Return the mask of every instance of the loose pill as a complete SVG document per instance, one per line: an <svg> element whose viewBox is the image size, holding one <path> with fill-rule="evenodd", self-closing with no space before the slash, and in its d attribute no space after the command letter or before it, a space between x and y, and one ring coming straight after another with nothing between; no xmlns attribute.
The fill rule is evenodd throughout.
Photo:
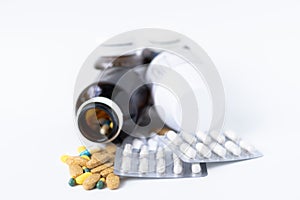
<svg viewBox="0 0 300 200"><path fill-rule="evenodd" d="M69 157L69 155L62 155L60 158L60 159L63 163L67 163L66 162Z"/></svg>
<svg viewBox="0 0 300 200"><path fill-rule="evenodd" d="M211 139L209 135L202 132L203 131L200 131L196 132L196 134L197 138L203 142L203 143L207 145L211 143Z"/></svg>
<svg viewBox="0 0 300 200"><path fill-rule="evenodd" d="M239 142L240 147L244 149L250 153L253 153L255 150L254 146L253 146L242 140Z"/></svg>
<svg viewBox="0 0 300 200"><path fill-rule="evenodd" d="M72 187L76 185L76 182L74 178L70 178L68 184Z"/></svg>
<svg viewBox="0 0 300 200"><path fill-rule="evenodd" d="M100 172L100 174L102 177L106 177L108 174L113 173L114 169L113 167L110 167Z"/></svg>
<svg viewBox="0 0 300 200"><path fill-rule="evenodd" d="M239 156L241 153L241 151L240 147L231 141L227 141L225 144L225 148L229 151L236 156Z"/></svg>
<svg viewBox="0 0 300 200"><path fill-rule="evenodd" d="M176 145L180 145L182 142L181 138L177 135L179 134L177 134L173 131L168 131L166 135L167 137L172 143Z"/></svg>
<svg viewBox="0 0 300 200"><path fill-rule="evenodd" d="M102 164L106 162L110 159L110 154L109 154L105 152L97 152L99 153L95 153L91 156L91 160L93 160L93 159L101 162Z"/></svg>
<svg viewBox="0 0 300 200"><path fill-rule="evenodd" d="M84 146L79 146L77 149L78 153L80 153L86 150L86 147Z"/></svg>
<svg viewBox="0 0 300 200"><path fill-rule="evenodd" d="M101 151L101 148L99 147L92 147L87 150L91 153L89 154L93 154Z"/></svg>
<svg viewBox="0 0 300 200"><path fill-rule="evenodd" d="M113 144L108 144L105 148L106 152L113 154L116 152L117 148L117 146Z"/></svg>
<svg viewBox="0 0 300 200"><path fill-rule="evenodd" d="M103 181L101 182L105 183L105 178L103 177L99 179L101 180L99 181Z"/></svg>
<svg viewBox="0 0 300 200"><path fill-rule="evenodd" d="M93 189L99 180L101 176L99 175L101 174L96 174L98 173L94 174L93 174L86 178L83 183L82 185L84 189L89 190Z"/></svg>
<svg viewBox="0 0 300 200"><path fill-rule="evenodd" d="M84 172L87 173L85 172L90 172L90 169L88 168L84 168Z"/></svg>
<svg viewBox="0 0 300 200"><path fill-rule="evenodd" d="M118 188L120 184L120 180L119 176L116 175L112 173L108 175L106 179L106 182L107 188L112 189L110 190L116 189Z"/></svg>
<svg viewBox="0 0 300 200"><path fill-rule="evenodd" d="M96 187L98 189L103 189L104 187L104 182L100 180L100 181L97 182Z"/></svg>
<svg viewBox="0 0 300 200"><path fill-rule="evenodd" d="M197 174L201 172L201 167L199 163L194 163L191 165L191 169L193 174Z"/></svg>
<svg viewBox="0 0 300 200"><path fill-rule="evenodd" d="M147 158L141 158L139 164L139 172L142 173L147 173L148 171L148 163L149 165L148 160Z"/></svg>
<svg viewBox="0 0 300 200"><path fill-rule="evenodd" d="M239 138L233 131L228 130L224 132L224 135L229 139L235 142L238 142Z"/></svg>
<svg viewBox="0 0 300 200"><path fill-rule="evenodd" d="M156 151L158 144L156 140L152 138L150 138L147 143L148 143L149 151Z"/></svg>
<svg viewBox="0 0 300 200"><path fill-rule="evenodd" d="M82 173L83 175L83 170L81 166L77 165L73 164L75 165L69 165L69 172L71 177L75 178L81 175Z"/></svg>
<svg viewBox="0 0 300 200"><path fill-rule="evenodd" d="M165 164L165 160L163 159L158 159L157 161L156 170L159 174L163 174L165 171L165 166L166 168Z"/></svg>
<svg viewBox="0 0 300 200"><path fill-rule="evenodd" d="M187 143L191 144L195 142L196 140L195 136L192 135L192 134L185 132L181 132L181 136Z"/></svg>
<svg viewBox="0 0 300 200"><path fill-rule="evenodd" d="M105 169L109 168L109 167L113 166L113 163L106 163L104 164L103 164L97 167L92 169L91 172L94 173L98 173L104 170Z"/></svg>
<svg viewBox="0 0 300 200"><path fill-rule="evenodd" d="M69 156L66 160L66 164L69 165L75 165L86 166L86 163L89 162L85 159L79 156Z"/></svg>
<svg viewBox="0 0 300 200"><path fill-rule="evenodd" d="M226 153L226 149L224 148L219 144L215 142L211 144L210 147L214 153L223 158L225 157Z"/></svg>
<svg viewBox="0 0 300 200"><path fill-rule="evenodd" d="M80 157L81 156L85 155L89 157L91 156L91 154L88 149L86 149L80 153Z"/></svg>
<svg viewBox="0 0 300 200"><path fill-rule="evenodd" d="M219 143L222 144L225 142L225 136L219 132L217 131L212 131L209 133L211 137Z"/></svg>
<svg viewBox="0 0 300 200"><path fill-rule="evenodd" d="M140 147L144 144L142 140L136 138L136 140L135 138L132 142L132 145L133 149L137 149L138 150L142 148Z"/></svg>
<svg viewBox="0 0 300 200"><path fill-rule="evenodd" d="M182 143L180 146L180 151L186 155L189 159L193 159L195 158L197 153L195 149L191 147L188 143Z"/></svg>
<svg viewBox="0 0 300 200"><path fill-rule="evenodd" d="M201 154L200 155L204 156L206 158L210 158L211 156L211 151L205 144L201 143L197 143L196 146L197 151Z"/></svg>
<svg viewBox="0 0 300 200"><path fill-rule="evenodd" d="M90 160L90 157L86 155L81 155L81 157L87 160Z"/></svg>
<svg viewBox="0 0 300 200"><path fill-rule="evenodd" d="M90 172L86 172L88 173L84 173L77 177L76 176L75 182L76 180L76 184L81 185L82 185L85 179L92 175L92 173Z"/></svg>

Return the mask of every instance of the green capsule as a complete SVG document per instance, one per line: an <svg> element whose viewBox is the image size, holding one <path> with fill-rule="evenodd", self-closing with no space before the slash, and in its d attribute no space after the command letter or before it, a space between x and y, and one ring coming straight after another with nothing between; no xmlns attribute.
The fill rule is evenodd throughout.
<svg viewBox="0 0 300 200"><path fill-rule="evenodd" d="M88 168L84 168L84 173L89 172L90 172L90 169Z"/></svg>
<svg viewBox="0 0 300 200"><path fill-rule="evenodd" d="M68 182L71 187L75 186L76 184L76 182L74 178L70 178L69 182Z"/></svg>
<svg viewBox="0 0 300 200"><path fill-rule="evenodd" d="M101 189L105 188L104 187L104 182L102 181L98 181L96 185L96 188Z"/></svg>

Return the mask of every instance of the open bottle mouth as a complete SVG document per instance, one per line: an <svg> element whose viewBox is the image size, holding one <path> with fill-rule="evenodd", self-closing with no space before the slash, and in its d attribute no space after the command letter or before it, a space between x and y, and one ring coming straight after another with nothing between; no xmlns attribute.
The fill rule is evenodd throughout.
<svg viewBox="0 0 300 200"><path fill-rule="evenodd" d="M111 141L115 139L119 135L120 129L120 122L122 125L122 120L119 112L114 110L113 107L99 101L90 101L80 107L78 111L77 118L77 124L80 131L83 136L90 141L98 143L106 143Z"/></svg>

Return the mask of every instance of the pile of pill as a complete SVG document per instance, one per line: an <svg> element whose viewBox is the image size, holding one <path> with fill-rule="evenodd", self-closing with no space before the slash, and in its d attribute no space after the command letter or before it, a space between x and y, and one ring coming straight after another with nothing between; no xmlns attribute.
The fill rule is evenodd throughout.
<svg viewBox="0 0 300 200"><path fill-rule="evenodd" d="M104 149L96 148L88 149L83 146L78 147L78 151L79 155L77 156L73 156L65 155L61 156L61 161L67 164L69 168L70 177L69 181L69 185L72 186L78 185L82 185L84 189L89 190L96 188L101 189L106 186L110 189L117 189L120 184L120 180L119 176L118 176L113 173L114 169L114 162L116 149L115 145L107 145Z"/></svg>
<svg viewBox="0 0 300 200"><path fill-rule="evenodd" d="M206 164L202 163L190 163L184 162L166 146L154 137L148 139L144 138L144 139L130 137L125 140L122 146L117 148L115 166L115 173L122 176L135 176L142 177L165 178L195 177L207 176Z"/></svg>
<svg viewBox="0 0 300 200"><path fill-rule="evenodd" d="M183 160L187 162L193 161L194 162L218 162L240 160L254 158L261 156L262 154L256 150L253 146L247 143L236 135L233 131L226 131L223 133L215 131L210 131L209 133L205 133L200 131L194 134L185 132L176 133L171 130L166 133L164 137L160 137L162 141Z"/></svg>

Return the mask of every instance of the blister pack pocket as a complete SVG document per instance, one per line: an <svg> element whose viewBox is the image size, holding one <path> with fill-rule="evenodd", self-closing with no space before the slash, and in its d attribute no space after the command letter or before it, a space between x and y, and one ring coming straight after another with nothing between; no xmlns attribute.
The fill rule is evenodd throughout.
<svg viewBox="0 0 300 200"><path fill-rule="evenodd" d="M165 145L155 138L145 139L141 139L130 137L124 141L123 145L117 148L114 167L114 173L121 176L134 177L162 178L173 178L196 177L200 177L207 175L206 163L189 163L183 161Z"/></svg>
<svg viewBox="0 0 300 200"><path fill-rule="evenodd" d="M256 158L263 155L253 146L249 144L236 135L233 131L226 131L222 133L216 131L212 131L208 133L200 132L193 134L185 132L176 133L173 131L169 131L163 136L156 136L158 140L160 140L182 159L183 161L188 162L218 162L233 161L249 159Z"/></svg>

